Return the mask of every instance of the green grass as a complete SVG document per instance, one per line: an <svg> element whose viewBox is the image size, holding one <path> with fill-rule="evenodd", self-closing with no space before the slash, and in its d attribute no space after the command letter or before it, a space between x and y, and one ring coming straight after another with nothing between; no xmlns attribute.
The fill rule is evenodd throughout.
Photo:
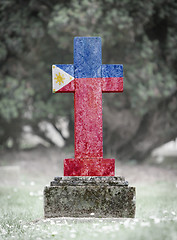
<svg viewBox="0 0 177 240"><path fill-rule="evenodd" d="M114 239L140 239L144 240L148 239L163 240L168 239L173 240L177 240L177 190L176 183L170 182L157 182L153 184L145 184L137 185L137 201L136 218L133 220L119 220L114 219L107 221L103 219L81 220L66 219L56 220L43 220L43 192L44 184L37 184L26 182L25 186L21 185L19 188L7 187L0 187L0 239L33 239L37 240L42 239L59 239L63 240L74 239L80 240L101 239L105 240Z"/></svg>

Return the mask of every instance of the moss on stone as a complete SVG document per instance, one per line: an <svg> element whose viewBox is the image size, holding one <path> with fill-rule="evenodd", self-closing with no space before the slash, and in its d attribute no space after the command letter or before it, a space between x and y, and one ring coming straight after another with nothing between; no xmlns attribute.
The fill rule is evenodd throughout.
<svg viewBox="0 0 177 240"><path fill-rule="evenodd" d="M108 217L131 217L131 218L135 216L135 188L126 186L114 186L102 184L88 185L80 185L76 186L64 183L62 186L55 186L45 187L44 192L44 209L45 217ZM94 213L94 216L89 214Z"/></svg>

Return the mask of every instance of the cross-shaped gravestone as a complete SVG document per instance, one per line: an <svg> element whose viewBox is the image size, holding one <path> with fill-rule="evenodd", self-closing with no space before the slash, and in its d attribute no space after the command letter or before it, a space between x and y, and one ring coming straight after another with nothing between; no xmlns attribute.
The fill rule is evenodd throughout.
<svg viewBox="0 0 177 240"><path fill-rule="evenodd" d="M44 211L45 217L117 217L121 217L129 218L135 216L135 187L128 187L128 182L122 177L118 177L114 176L115 166L115 159L103 159L102 115L102 92L119 92L123 91L123 65L102 65L101 56L101 38L95 37L76 37L74 40L74 65L53 65L53 92L74 92L75 120L75 159L65 159L64 164L64 176L60 177L55 177L50 186L46 186L44 190Z"/></svg>
<svg viewBox="0 0 177 240"><path fill-rule="evenodd" d="M76 37L74 40L74 64L60 65L57 64L52 66L53 82L53 92L57 93L70 92L74 93L75 123L75 159L65 159L64 164L64 176L115 176L115 159L103 159L103 142L102 119L102 92L123 92L123 65L113 65L115 64L106 65L102 64L101 37Z"/></svg>

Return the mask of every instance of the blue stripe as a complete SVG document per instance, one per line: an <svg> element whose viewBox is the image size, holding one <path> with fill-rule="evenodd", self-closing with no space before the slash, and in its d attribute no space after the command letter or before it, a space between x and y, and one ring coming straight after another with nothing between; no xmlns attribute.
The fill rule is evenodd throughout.
<svg viewBox="0 0 177 240"><path fill-rule="evenodd" d="M101 38L99 37L75 37L74 40L74 60L75 74L75 78L90 78L101 77L102 54L101 51Z"/></svg>
<svg viewBox="0 0 177 240"><path fill-rule="evenodd" d="M121 64L115 64L117 65L111 64L106 64L108 65L104 64L106 65L102 65L102 77L123 77L123 65Z"/></svg>
<svg viewBox="0 0 177 240"><path fill-rule="evenodd" d="M74 66L71 64L55 64L56 66L64 71L74 77Z"/></svg>

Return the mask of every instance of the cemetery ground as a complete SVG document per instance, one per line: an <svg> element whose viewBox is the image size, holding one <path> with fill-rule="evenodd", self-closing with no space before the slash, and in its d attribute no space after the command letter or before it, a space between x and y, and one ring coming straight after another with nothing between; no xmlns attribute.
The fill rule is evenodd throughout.
<svg viewBox="0 0 177 240"><path fill-rule="evenodd" d="M80 240L81 239L87 240L94 239L150 239L162 240L166 239L177 240L177 161L168 160L158 164L153 161L138 164L134 161L124 163L116 162L116 175L123 175L128 180L130 185L136 187L136 215L135 219L105 219L101 218L93 219L94 213L91 214L91 218L81 219L71 219L67 218L55 219L43 219L43 192L44 186L49 184L53 177L63 175L63 162L64 158L71 157L71 154L54 148L49 149L39 148L34 150L17 152L0 152L0 239L59 239L63 240L74 239Z"/></svg>

